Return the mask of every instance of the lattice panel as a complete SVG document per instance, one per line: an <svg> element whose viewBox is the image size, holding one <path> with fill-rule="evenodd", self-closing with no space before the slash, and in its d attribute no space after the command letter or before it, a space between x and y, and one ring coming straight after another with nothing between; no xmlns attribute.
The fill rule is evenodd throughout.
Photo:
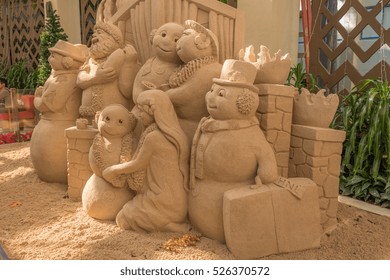
<svg viewBox="0 0 390 280"><path fill-rule="evenodd" d="M328 1L313 1L312 7L313 15L316 19L313 28L313 36L310 42L310 52L311 50L310 66L311 72L323 82L322 86L328 88L333 92L344 91L349 91L351 87L360 81L367 78L375 78L382 77L384 73L389 72L390 68L389 64L385 62L382 56L382 63L379 58L374 62L372 58L380 53L380 48L385 44L390 45L390 30L386 30L378 18L381 18L382 8L387 6L390 0L383 0L383 7L380 0L376 5L369 7L364 7L360 1L350 0L345 0L343 7L335 7L337 1L326 0ZM371 68L364 71L360 68L367 62L370 62ZM366 33L377 35L370 38L366 41L362 41Z"/></svg>
<svg viewBox="0 0 390 280"><path fill-rule="evenodd" d="M91 42L91 39L93 32L96 20L96 12L98 8L98 6L102 0L80 0L80 10L81 16L80 14L81 22L81 37L82 43L88 45L86 46L90 46Z"/></svg>
<svg viewBox="0 0 390 280"><path fill-rule="evenodd" d="M33 67L37 67L39 56L39 45L40 41L39 36L45 25L44 12L44 5L43 0L37 0L35 4L31 1L7 0L9 1L2 1L2 23L6 20L6 25L1 26L8 29L6 30L2 30L2 37L5 36L5 41L3 49L3 58L8 60L11 63L15 63L23 59L30 63Z"/></svg>
<svg viewBox="0 0 390 280"><path fill-rule="evenodd" d="M8 63L8 61L6 61L7 55L8 57L9 46L9 42L7 34L7 27L6 0L0 0L0 61L3 62Z"/></svg>
<svg viewBox="0 0 390 280"><path fill-rule="evenodd" d="M7 48L6 37L6 30L7 22L6 11L5 0L0 0L0 56L1 60L3 60L5 56L5 49Z"/></svg>

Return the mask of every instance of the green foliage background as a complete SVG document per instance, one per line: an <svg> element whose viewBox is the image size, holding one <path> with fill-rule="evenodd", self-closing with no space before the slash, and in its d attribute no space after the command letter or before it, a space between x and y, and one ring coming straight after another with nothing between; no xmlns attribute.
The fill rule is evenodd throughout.
<svg viewBox="0 0 390 280"><path fill-rule="evenodd" d="M342 194L390 208L390 112L389 108L390 104L390 90L388 81L383 81L379 79L367 79L358 84L346 97L342 105L342 111L343 119L341 129L346 130L346 139L344 143L341 169L340 186L340 190Z"/></svg>
<svg viewBox="0 0 390 280"><path fill-rule="evenodd" d="M37 82L37 71L25 60L21 60L16 63L12 64L11 66L7 66L3 63L0 62L0 76L6 78L9 88L26 89L35 89Z"/></svg>
<svg viewBox="0 0 390 280"><path fill-rule="evenodd" d="M310 73L306 73L302 62L301 62L297 64L297 65L290 68L290 71L288 76L286 85L291 86L298 88L300 94L302 88L306 88L311 92L318 92L320 89L317 84L317 82L314 76Z"/></svg>

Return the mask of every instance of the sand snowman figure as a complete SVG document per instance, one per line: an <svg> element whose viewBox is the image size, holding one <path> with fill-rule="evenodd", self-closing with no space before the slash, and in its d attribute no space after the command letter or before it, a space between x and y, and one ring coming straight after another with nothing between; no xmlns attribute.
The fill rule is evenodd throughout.
<svg viewBox="0 0 390 280"><path fill-rule="evenodd" d="M173 22L168 22L157 29L152 31L150 35L152 37L151 41L155 56L148 59L138 72L135 78L132 95L133 97L134 104L137 104L137 99L141 92L150 89L158 89L165 90L169 88L169 78L173 71L180 66L181 62L176 51L176 43L181 36L184 30L184 26Z"/></svg>
<svg viewBox="0 0 390 280"><path fill-rule="evenodd" d="M116 164L130 161L134 153L136 143L136 139L133 131L137 122L136 117L121 104L113 104L108 106L96 114L96 121L99 132L95 137L89 152L89 161L91 168L94 173L87 182L83 190L82 197L83 207L90 216L97 219L106 220L115 220L116 215L120 211L124 204L133 198L135 194L141 187L144 175L143 171L129 175L124 175L118 176L109 182L104 179L102 173L108 167Z"/></svg>
<svg viewBox="0 0 390 280"><path fill-rule="evenodd" d="M245 186L260 186L274 181L277 177L277 166L275 156L271 148L259 126L259 122L255 114L259 103L258 90L253 84L256 74L256 68L250 63L234 60L225 60L219 80L214 77L212 89L206 95L207 109L210 116L201 120L193 140L191 155L191 192L189 196L189 218L192 225L205 236L225 243L223 220L223 196L225 192L234 188Z"/></svg>
<svg viewBox="0 0 390 280"><path fill-rule="evenodd" d="M79 70L86 59L87 49L85 45L75 45L65 41L59 40L54 47L49 49L51 54L48 60L52 68L51 74L45 83L43 87L38 87L35 92L34 105L37 110L41 113L41 119L33 131L30 148L32 161L36 171L40 179L48 182L67 183L67 145L64 130L74 125L79 115L78 111L81 103L81 89L76 85L76 81Z"/></svg>

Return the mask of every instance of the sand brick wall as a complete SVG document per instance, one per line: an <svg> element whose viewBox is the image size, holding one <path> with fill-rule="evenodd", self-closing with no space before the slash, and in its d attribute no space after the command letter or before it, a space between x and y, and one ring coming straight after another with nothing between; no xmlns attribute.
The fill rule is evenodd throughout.
<svg viewBox="0 0 390 280"><path fill-rule="evenodd" d="M291 128L293 104L293 99L295 88L289 86L269 84L258 84L256 86L260 89L259 96L260 100L257 115L259 119L261 128L265 134L267 140L271 145L275 153L278 167L278 174L287 178L288 174L289 154L290 148Z"/></svg>
<svg viewBox="0 0 390 280"><path fill-rule="evenodd" d="M289 170L288 177L305 177L313 180L318 186L319 199L321 215L321 224L324 232L331 231L337 224L336 218L338 201L340 168L342 148L342 144L345 138L345 132L327 128L312 127L292 124L292 131Z"/></svg>
<svg viewBox="0 0 390 280"><path fill-rule="evenodd" d="M65 130L65 135L67 138L67 146L68 168L68 194L71 199L75 201L81 201L81 197L83 189L87 181L93 173L90 167L89 162L89 150L95 136L98 132L98 130L91 127L89 127L86 129L77 129L76 127L72 127Z"/></svg>

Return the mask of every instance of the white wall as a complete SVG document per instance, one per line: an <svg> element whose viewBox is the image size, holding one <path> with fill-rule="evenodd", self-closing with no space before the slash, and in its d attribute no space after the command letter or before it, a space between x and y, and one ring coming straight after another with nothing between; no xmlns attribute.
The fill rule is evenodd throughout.
<svg viewBox="0 0 390 280"><path fill-rule="evenodd" d="M68 41L72 43L81 43L80 15L79 0L51 0L53 9L57 11L57 15L60 17L60 21L61 25L65 32L68 36ZM50 0L45 0L45 9L46 7L46 3Z"/></svg>
<svg viewBox="0 0 390 280"><path fill-rule="evenodd" d="M238 0L238 8L242 10L245 14L246 25L245 30L245 46L253 45L257 54L259 50L260 45L266 45L270 50L271 54L277 52L280 48L283 54L290 53L293 65L297 64L298 50L299 22L300 1L298 0Z"/></svg>

